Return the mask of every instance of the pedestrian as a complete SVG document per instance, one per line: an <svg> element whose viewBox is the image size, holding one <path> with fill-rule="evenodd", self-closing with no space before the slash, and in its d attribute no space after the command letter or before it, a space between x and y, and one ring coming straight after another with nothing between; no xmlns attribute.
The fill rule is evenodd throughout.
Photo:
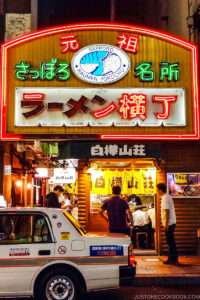
<svg viewBox="0 0 200 300"><path fill-rule="evenodd" d="M123 233L129 235L130 233L129 226L127 220L127 214L128 214L132 228L133 226L133 219L131 211L129 207L128 202L120 197L121 191L121 187L119 186L113 186L112 191L112 196L111 198L106 200L104 204L102 206L99 212L102 217L108 221L109 221L109 228L110 232L115 233ZM104 213L104 211L107 211L107 217Z"/></svg>
<svg viewBox="0 0 200 300"><path fill-rule="evenodd" d="M57 208L61 208L61 204L59 203L59 199L58 199L62 194L64 192L64 188L63 190L62 186L58 185L56 187L55 185L53 192L50 192L50 193L46 195L46 207Z"/></svg>
<svg viewBox="0 0 200 300"><path fill-rule="evenodd" d="M162 223L163 227L164 227L166 240L169 247L168 260L163 262L165 264L169 264L178 263L178 254L176 246L175 238L174 237L174 233L176 225L176 216L173 199L166 191L167 191L166 186L164 183L161 183L157 184L157 191L162 200L161 205L161 213Z"/></svg>

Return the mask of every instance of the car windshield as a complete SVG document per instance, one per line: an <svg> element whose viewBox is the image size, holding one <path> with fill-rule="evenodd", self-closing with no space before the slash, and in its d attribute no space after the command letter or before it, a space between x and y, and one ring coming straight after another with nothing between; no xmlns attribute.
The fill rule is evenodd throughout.
<svg viewBox="0 0 200 300"><path fill-rule="evenodd" d="M80 234L83 235L87 234L87 231L82 227L81 226L77 220L73 218L73 216L69 213L66 211L63 212L64 214L67 218L73 225Z"/></svg>

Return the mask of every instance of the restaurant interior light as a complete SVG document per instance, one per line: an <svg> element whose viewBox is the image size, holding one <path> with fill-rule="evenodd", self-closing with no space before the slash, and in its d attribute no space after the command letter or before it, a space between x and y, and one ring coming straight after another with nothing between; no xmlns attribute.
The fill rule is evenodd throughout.
<svg viewBox="0 0 200 300"><path fill-rule="evenodd" d="M21 187L22 185L22 183L19 179L16 183L17 188L18 187Z"/></svg>

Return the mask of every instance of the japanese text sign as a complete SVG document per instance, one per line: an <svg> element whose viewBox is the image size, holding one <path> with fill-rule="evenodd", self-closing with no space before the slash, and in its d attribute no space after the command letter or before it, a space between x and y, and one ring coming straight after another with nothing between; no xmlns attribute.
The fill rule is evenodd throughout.
<svg viewBox="0 0 200 300"><path fill-rule="evenodd" d="M72 138L76 135L85 135L105 139L121 139L174 140L179 139L190 140L199 139L199 120L197 50L197 46L189 42L167 34L140 27L132 27L124 25L102 24L63 26L36 32L6 43L2 46L1 113L1 139L8 140L24 139L28 135L48 135L49 139L65 135Z"/></svg>
<svg viewBox="0 0 200 300"><path fill-rule="evenodd" d="M184 89L151 89L145 88L141 89L90 89L44 88L16 88L15 126L60 126L83 126L111 126L113 125L117 127L126 126L185 126L186 122L185 111L185 93Z"/></svg>

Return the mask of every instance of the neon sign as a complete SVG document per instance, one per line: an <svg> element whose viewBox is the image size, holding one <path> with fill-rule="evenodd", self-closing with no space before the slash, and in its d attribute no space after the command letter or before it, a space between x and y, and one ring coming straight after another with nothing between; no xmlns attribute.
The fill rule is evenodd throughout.
<svg viewBox="0 0 200 300"><path fill-rule="evenodd" d="M16 64L15 67L16 68L15 75L18 80L22 80L24 81L30 78L27 76L29 75L31 80L39 80L37 79L44 80L52 80L55 78L58 80L64 81L69 79L70 77L70 71L68 70L69 64L68 62L59 62L57 58L51 58L53 59L49 62L42 62L40 65L40 69L36 69L30 68L30 64L29 64L24 61L20 61L20 63Z"/></svg>
<svg viewBox="0 0 200 300"><path fill-rule="evenodd" d="M200 135L199 128L199 114L198 91L198 67L197 46L189 42L168 34L141 27L136 27L124 25L106 24L77 24L79 25L57 27L32 33L8 42L2 45L2 75L1 84L2 88L1 99L1 138L5 140L15 140L23 137L13 133L18 131L13 131L14 125L9 123L10 119L10 111L7 107L7 101L11 102L11 89L13 97L13 86L10 85L10 71L12 67L9 64L13 49L19 45L23 50L23 44L28 43L40 38L58 35L58 40L62 43L61 36L69 36L73 35L77 40L76 31L78 36L80 31L88 31L98 30L107 31L113 31L118 38L118 41L124 41L127 43L117 44L119 48L123 45L122 49L131 55L131 51L126 50L128 38L124 39L124 36L129 38L131 36L136 37L145 36L166 42L165 45L169 43L173 46L173 44L187 53L187 60L190 60L189 66L188 81L186 85L187 93L187 106L192 106L189 110L187 109L187 128L176 132L163 130L146 133L142 133L138 131L129 131L129 135L120 131L118 135L113 127L112 134L99 134L100 138L105 139L127 139L172 140L179 139L190 140L199 139ZM156 80L161 82L174 81L173 88L177 81L181 80L181 87L184 86L185 67L184 69L185 60L183 63L183 68L181 68L181 76L179 80L179 62L176 66L176 57L169 62L164 61L160 63L160 71L159 76L155 76ZM103 106L98 108L92 112L97 112L103 110L102 115L106 114L105 118L110 116L109 111L113 108L112 114L115 113L114 107L109 105L113 104L110 98L110 102ZM161 110L154 113L166 114L168 108L161 102L153 101L152 97L152 103L160 105ZM171 112L174 116L174 107L179 101L180 97L175 101L170 104L170 113L169 117L171 118ZM30 60L19 57L18 62L24 61L26 63ZM20 75L26 75L30 80L30 76L37 76L37 73ZM157 119L161 124L169 119ZM72 44L74 45L66 51L72 51L76 44ZM150 86L148 80L144 86L146 87ZM28 108L23 108L24 112L31 110ZM154 71L154 65L148 71ZM160 93L155 93L154 96L160 96ZM166 91L165 96L171 96ZM148 116L144 121L140 120L142 122L147 122ZM142 62L149 62L148 58ZM143 90L137 92L145 94ZM98 117L101 121L101 112ZM137 47L137 52L142 49ZM84 46L83 40L81 40L82 46ZM65 46L60 44L63 50ZM175 65L170 68L169 64ZM132 51L135 57L135 50ZM54 56L60 59L59 55ZM25 79L24 86L27 86ZM53 103L50 108L53 110ZM16 63L12 61L12 66ZM108 115L106 109L108 106ZM141 80L140 76L136 76ZM118 37L123 36L123 39ZM156 65L156 70L159 68ZM40 68L36 68L40 71ZM129 84L125 86L131 86ZM132 38L130 41L133 42Z"/></svg>

